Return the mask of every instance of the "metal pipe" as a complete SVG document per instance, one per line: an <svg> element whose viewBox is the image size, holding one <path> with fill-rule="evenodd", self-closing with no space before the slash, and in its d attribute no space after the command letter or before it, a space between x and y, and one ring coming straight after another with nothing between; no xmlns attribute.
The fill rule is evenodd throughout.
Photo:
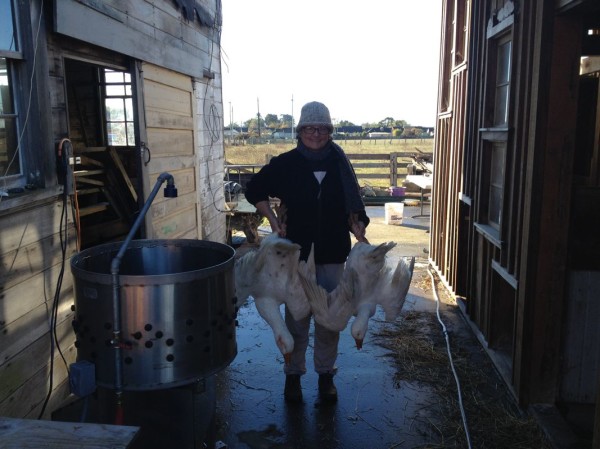
<svg viewBox="0 0 600 449"><path fill-rule="evenodd" d="M121 351L122 347L121 334L121 300L120 293L119 272L121 261L125 253L135 234L143 222L144 218L150 207L162 184L167 180L167 185L164 190L165 197L177 197L177 190L174 184L174 179L172 175L166 172L160 174L155 185L148 198L144 204L137 218L115 257L113 259L111 263L112 286L113 296L113 332L112 345L115 351L114 354L115 374L114 385L117 401L117 405L116 424L122 424L122 410L123 376L122 355Z"/></svg>

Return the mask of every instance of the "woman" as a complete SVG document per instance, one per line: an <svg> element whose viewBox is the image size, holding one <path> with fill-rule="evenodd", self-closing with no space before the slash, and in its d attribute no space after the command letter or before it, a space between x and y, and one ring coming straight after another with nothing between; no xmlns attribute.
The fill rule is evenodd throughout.
<svg viewBox="0 0 600 449"><path fill-rule="evenodd" d="M317 283L328 291L332 291L337 285L343 272L345 262L351 248L350 231L360 241L366 241L365 234L366 226L370 223L365 210L356 176L344 152L332 139L333 126L328 108L320 102L310 102L303 106L297 128L298 142L297 147L274 158L251 179L246 188L245 196L269 222L273 231L301 246L301 259L306 261L313 245L316 267ZM314 367L319 376L319 394L322 400L333 402L337 400L337 390L332 379L336 371L335 363L338 351L339 333L330 331L315 323ZM295 341L290 361L284 368L286 379L284 394L286 400L292 402L302 402L300 376L306 373L305 354L308 344L310 316L296 322L286 310L285 322ZM269 197L277 197L286 211L284 222L275 215L269 204Z"/></svg>

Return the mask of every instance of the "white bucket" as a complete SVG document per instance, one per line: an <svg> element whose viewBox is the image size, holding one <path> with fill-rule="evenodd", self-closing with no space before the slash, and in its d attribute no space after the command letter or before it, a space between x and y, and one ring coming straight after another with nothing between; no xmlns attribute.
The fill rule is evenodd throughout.
<svg viewBox="0 0 600 449"><path fill-rule="evenodd" d="M385 219L384 223L390 225L402 225L403 215L404 203L385 203Z"/></svg>

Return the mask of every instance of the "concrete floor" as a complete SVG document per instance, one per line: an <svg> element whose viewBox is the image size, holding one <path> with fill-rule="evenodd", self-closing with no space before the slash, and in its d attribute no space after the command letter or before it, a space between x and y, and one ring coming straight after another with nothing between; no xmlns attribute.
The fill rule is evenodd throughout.
<svg viewBox="0 0 600 449"><path fill-rule="evenodd" d="M307 352L307 374L302 377L304 403L300 405L288 405L282 395L284 383L283 360L274 343L271 330L257 313L253 304L248 304L239 312L238 343L238 355L232 364L217 376L217 422L219 439L230 448L299 448L337 448L352 449L406 447L414 448L434 440L433 436L418 424L428 419L437 420L440 414L429 414L428 404L435 402L434 393L425 386L415 384L395 385L394 376L396 369L385 357L386 350L367 338L362 350L357 350L348 329L342 332L339 345L338 372L335 378L339 399L336 405L319 403L317 392L317 375L312 369L312 347ZM413 291L404 305L408 308L433 308L433 302ZM378 313L370 330L372 336L380 327L385 325Z"/></svg>
<svg viewBox="0 0 600 449"><path fill-rule="evenodd" d="M425 385L402 383L398 384L394 381L395 367L385 356L388 351L369 338L386 325L379 311L373 319L362 350L357 350L348 328L342 332L339 345L338 372L335 378L339 399L335 405L320 404L317 393L317 375L313 370L311 346L307 353L307 373L302 379L304 403L300 405L288 405L282 395L284 386L283 359L275 345L271 330L257 312L254 304L248 304L239 311L237 333L238 355L229 367L217 375L217 416L218 439L230 449L341 448L345 449L386 448L416 448L437 440L431 423L441 418L429 405L436 402L433 391ZM374 244L392 240L399 244L388 256L391 262L399 256L417 256L416 272L423 274L426 269L429 237L429 217L410 218L421 213L420 207L407 207L404 211L404 220L401 226L384 224L385 212L383 207L368 207L368 213L372 221L366 236ZM412 285L403 310L422 310L435 313L435 301L432 295Z"/></svg>

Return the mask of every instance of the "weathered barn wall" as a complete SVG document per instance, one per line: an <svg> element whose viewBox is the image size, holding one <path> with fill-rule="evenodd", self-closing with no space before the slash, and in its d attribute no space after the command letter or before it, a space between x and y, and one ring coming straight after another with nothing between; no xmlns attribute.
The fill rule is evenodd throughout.
<svg viewBox="0 0 600 449"><path fill-rule="evenodd" d="M0 216L0 256L2 271L2 281L0 305L0 415L7 416L37 418L48 391L48 383L50 371L50 322L55 320L59 347L68 363L75 361L74 341L71 329L72 282L68 262L75 249L71 218L61 226L64 211L62 201L50 198L41 202L35 202ZM66 367L58 351L54 352L53 377L55 396L48 407L57 406L68 393ZM66 226L70 230L64 243L66 247L64 254L61 246L61 234ZM68 212L71 205L67 202L64 206ZM63 259L66 265L63 278Z"/></svg>
<svg viewBox="0 0 600 449"><path fill-rule="evenodd" d="M136 80L142 158L152 155L145 169L144 192L146 197L161 172L168 171L175 177L179 197L167 200L158 195L147 217L146 238L200 238L223 242L225 238L225 215L221 212L223 175L222 115L218 35L219 1L200 1L209 13L187 20L173 1L151 2L141 0L97 2L45 1L35 59L33 45L24 45L25 53L21 67L28 68L27 79L34 69L28 65L36 61L31 117L27 131L39 152L31 163L39 167L46 186L17 197L0 200L0 416L37 418L44 405L50 386L52 391L43 416L47 417L68 398L67 365L76 359L75 339L71 324L74 317L71 273L69 259L77 250L72 199L63 197L55 167L57 143L64 137L80 138L83 131L70 124L68 94L66 90L65 60L69 59L130 72ZM18 2L30 15L31 26L22 42L32 44L39 18L41 1ZM158 51L147 48L148 43L161 41ZM79 33L76 40L69 37L70 26ZM51 353L51 335L58 339ZM141 142L151 150L142 154ZM106 20L97 20L103 13Z"/></svg>
<svg viewBox="0 0 600 449"><path fill-rule="evenodd" d="M599 54L600 6L596 1L570 0L518 2L510 0L490 0L484 1L446 0L444 6L438 114L434 160L434 186L432 194L431 261L449 289L457 296L464 313L521 405L552 404L569 421L589 430L596 408L596 447L600 447L600 419L598 373L600 362L598 316L598 225L600 140L599 76L594 64ZM579 417L570 410L586 410Z"/></svg>
<svg viewBox="0 0 600 449"><path fill-rule="evenodd" d="M194 15L185 21L182 12L173 1L119 0L107 0L100 2L92 0L63 0L55 2L56 16L56 32L142 60L192 76L199 76L209 64L209 50L211 43L205 39L199 39L198 17ZM212 22L202 24L212 26L221 19L213 1L202 1L201 6L205 11L205 20Z"/></svg>

